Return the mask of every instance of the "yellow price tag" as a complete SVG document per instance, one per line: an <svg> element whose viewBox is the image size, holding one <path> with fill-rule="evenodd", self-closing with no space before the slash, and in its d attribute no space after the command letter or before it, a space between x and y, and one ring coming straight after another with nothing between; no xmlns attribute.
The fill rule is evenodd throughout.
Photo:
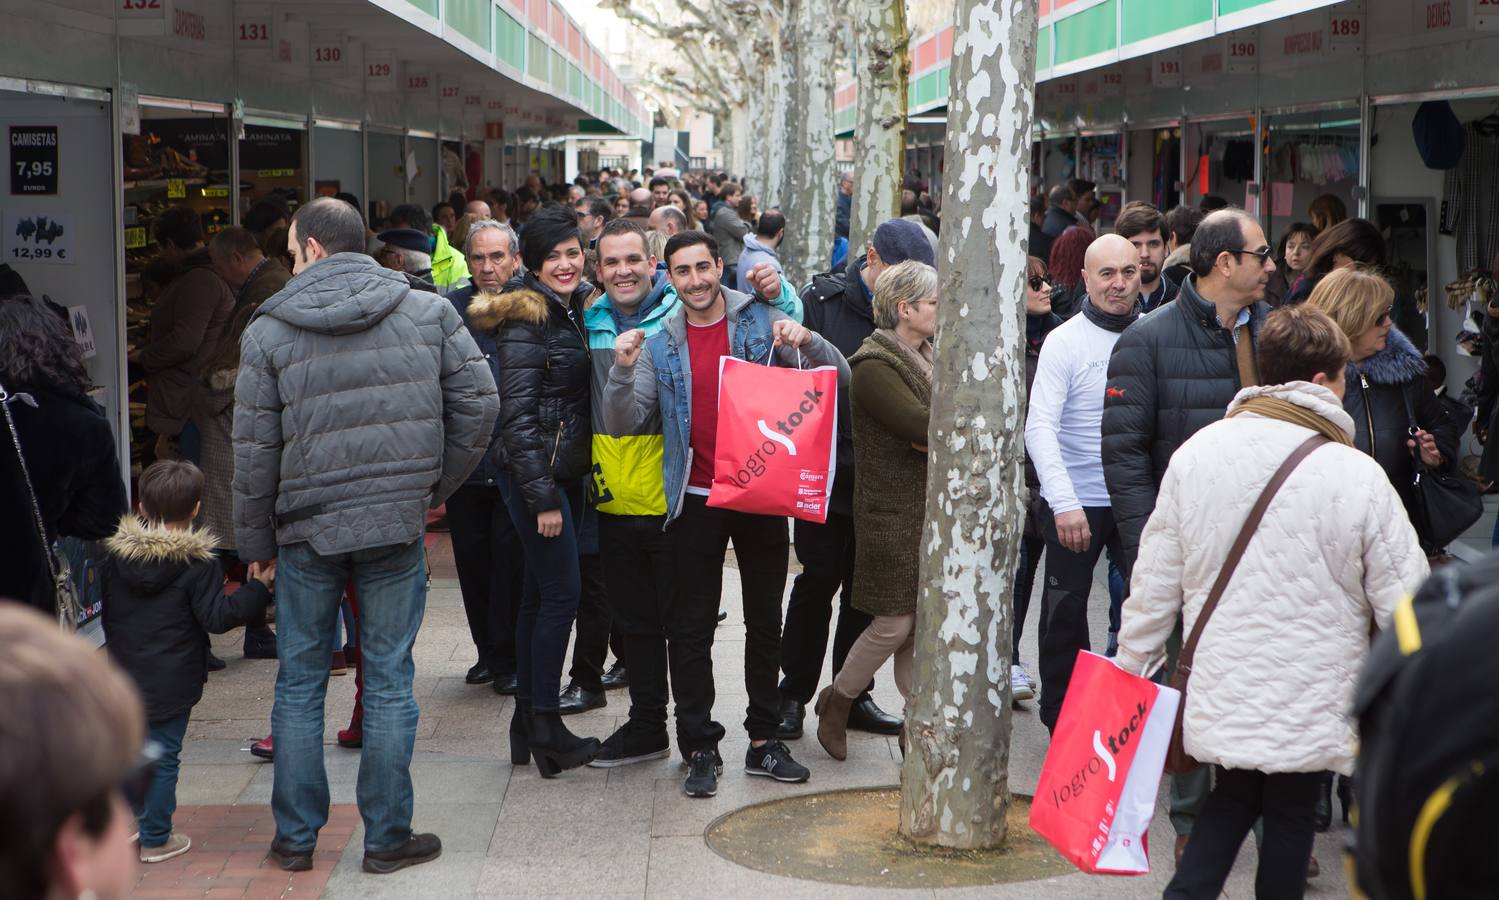
<svg viewBox="0 0 1499 900"><path fill-rule="evenodd" d="M201 189L202 196L210 198L227 198L229 195L229 189L225 187L206 187Z"/></svg>
<svg viewBox="0 0 1499 900"><path fill-rule="evenodd" d="M186 187L184 179L167 179L167 195L169 199L186 199Z"/></svg>
<svg viewBox="0 0 1499 900"><path fill-rule="evenodd" d="M147 246L147 229L142 226L131 226L125 228L125 243L126 249L140 249Z"/></svg>
<svg viewBox="0 0 1499 900"><path fill-rule="evenodd" d="M293 177L297 174L295 169L265 169L256 171L256 176L262 178Z"/></svg>

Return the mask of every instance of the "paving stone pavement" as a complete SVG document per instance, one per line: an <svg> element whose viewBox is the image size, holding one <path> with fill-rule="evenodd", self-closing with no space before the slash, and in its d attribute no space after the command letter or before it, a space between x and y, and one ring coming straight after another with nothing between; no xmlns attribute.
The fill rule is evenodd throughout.
<svg viewBox="0 0 1499 900"><path fill-rule="evenodd" d="M440 860L385 877L361 872L362 828L355 817L351 834L328 834L346 845L320 893L330 898L567 897L571 898L730 897L773 894L779 898L864 897L883 893L950 898L1125 898L1158 896L1170 876L1171 831L1163 805L1152 827L1151 843L1165 867L1147 877L1117 878L1073 875L1036 882L968 889L883 891L806 882L742 868L717 856L703 841L703 831L715 818L743 806L794 793L893 784L899 780L898 749L892 739L851 731L848 762L835 763L815 743L815 715L805 738L789 743L795 756L813 770L809 784L785 785L743 775L739 763L749 743L741 727L746 700L741 674L744 637L738 570L725 568L723 601L729 618L718 630L714 653L718 692L714 716L729 729L722 751L727 766L715 799L690 800L681 793L682 771L676 758L608 770L582 768L545 783L533 767L512 769L504 745L513 702L462 680L474 657L445 535L432 545L433 581L416 651L415 693L421 709L413 768L416 802L414 827L439 833L445 849ZM237 642L243 632L214 638L214 646L229 668L212 675L190 723L181 774L178 825L185 828L194 806L244 806L268 817L272 767L250 756L247 745L268 731L276 663L243 659ZM325 726L325 756L334 804L353 804L358 752L337 747L334 733L348 722L354 690L353 676L330 678ZM1031 701L1014 716L1011 759L1011 790L1027 794L1036 784L1048 741ZM1309 888L1308 897L1347 897L1335 835L1320 835L1315 849L1324 873ZM629 705L626 691L615 691L604 708L568 718L574 731L602 739L623 721ZM1250 839L1224 892L1232 899L1253 897L1254 854ZM1107 627L1107 587L1099 567L1089 612L1095 646L1102 648ZM886 667L877 677L876 700L888 711L902 707ZM1027 661L1034 662L1040 576L1021 651ZM311 885L289 884L284 896L312 896ZM211 896L253 896L226 884ZM208 886L167 896L208 896ZM197 848L183 857L183 868L195 861Z"/></svg>

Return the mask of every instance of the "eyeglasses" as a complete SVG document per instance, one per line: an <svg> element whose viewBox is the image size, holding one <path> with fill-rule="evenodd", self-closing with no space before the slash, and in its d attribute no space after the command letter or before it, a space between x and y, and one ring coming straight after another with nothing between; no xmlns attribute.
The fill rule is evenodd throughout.
<svg viewBox="0 0 1499 900"><path fill-rule="evenodd" d="M1250 250L1245 248L1231 249L1224 251L1238 255L1246 254L1257 258L1262 266L1269 260L1273 252L1272 247L1266 246L1256 250Z"/></svg>
<svg viewBox="0 0 1499 900"><path fill-rule="evenodd" d="M1393 306L1390 306L1382 312L1374 324L1381 327L1392 323Z"/></svg>
<svg viewBox="0 0 1499 900"><path fill-rule="evenodd" d="M1027 278L1027 284L1030 290L1037 291L1042 289L1043 285L1049 285L1051 279L1049 274L1030 274Z"/></svg>

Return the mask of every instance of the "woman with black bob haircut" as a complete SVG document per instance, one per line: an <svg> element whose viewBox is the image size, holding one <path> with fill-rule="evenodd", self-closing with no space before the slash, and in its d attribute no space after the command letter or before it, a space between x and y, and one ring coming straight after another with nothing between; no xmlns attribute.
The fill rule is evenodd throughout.
<svg viewBox="0 0 1499 900"><path fill-rule="evenodd" d="M1305 301L1317 285L1329 272L1358 265L1375 268L1384 264L1387 250L1385 242L1377 227L1366 219L1355 218L1344 220L1319 233L1313 242L1310 255L1300 278L1293 282L1285 300L1287 306Z"/></svg>
<svg viewBox="0 0 1499 900"><path fill-rule="evenodd" d="M581 594L578 540L584 478L591 466L590 363L583 323L583 304L594 288L584 280L585 254L574 211L558 206L541 209L526 222L520 246L525 271L512 278L499 293L478 293L468 306L472 328L495 333L497 350L491 361L501 397L500 440L493 445L502 474L498 485L520 537L526 562L525 586L516 626L517 704L509 729L513 764L525 765L533 755L538 769L546 779L590 761L598 753L599 741L575 736L563 725L559 712L560 681L567 644Z"/></svg>
<svg viewBox="0 0 1499 900"><path fill-rule="evenodd" d="M56 614L56 602L43 547L66 535L94 541L112 535L128 505L112 430L103 410L87 396L91 383L65 313L25 294L0 299L0 391L11 424L0 424L0 547L4 548L4 563L0 565L0 598L16 599L49 614ZM37 533L36 517L25 476L29 476L45 532L45 542Z"/></svg>

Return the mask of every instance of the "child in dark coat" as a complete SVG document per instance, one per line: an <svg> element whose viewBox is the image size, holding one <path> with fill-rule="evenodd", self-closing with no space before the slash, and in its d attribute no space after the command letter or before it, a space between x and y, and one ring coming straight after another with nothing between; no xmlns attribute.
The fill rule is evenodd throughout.
<svg viewBox="0 0 1499 900"><path fill-rule="evenodd" d="M223 633L257 619L270 601L275 567L251 566L250 578L232 595L224 595L222 569L214 554L214 540L209 532L191 527L199 509L204 477L194 464L177 461L158 461L147 468L138 479L139 515L127 515L106 543L108 558L102 570L103 623L108 650L138 685L147 710L148 737L163 751L141 808L136 809L140 834L140 860L147 863L160 862L186 852L192 844L188 836L171 831L180 753L191 709L201 698L207 675L208 632Z"/></svg>

